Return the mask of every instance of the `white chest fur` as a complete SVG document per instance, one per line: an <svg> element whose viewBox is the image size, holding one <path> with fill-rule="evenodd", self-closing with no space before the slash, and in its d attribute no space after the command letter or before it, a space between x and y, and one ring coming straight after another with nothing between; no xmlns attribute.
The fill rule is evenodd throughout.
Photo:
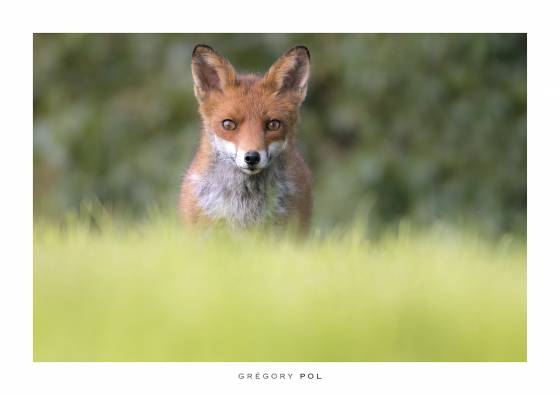
<svg viewBox="0 0 560 395"><path fill-rule="evenodd" d="M267 220L288 215L291 198L295 192L294 183L290 181L286 174L282 158L278 158L265 169L258 174L248 175L242 172L230 161L217 158L209 168L205 174L192 174L190 178L197 201L199 207L207 216L215 220L223 220L236 227L244 228L266 222Z"/></svg>

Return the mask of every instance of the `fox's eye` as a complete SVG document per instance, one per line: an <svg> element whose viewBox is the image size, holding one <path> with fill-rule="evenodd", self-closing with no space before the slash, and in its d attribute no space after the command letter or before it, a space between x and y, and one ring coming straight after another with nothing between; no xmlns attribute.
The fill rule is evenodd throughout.
<svg viewBox="0 0 560 395"><path fill-rule="evenodd" d="M229 119L226 119L222 121L222 125L224 129L230 131L235 130L236 126L235 122Z"/></svg>
<svg viewBox="0 0 560 395"><path fill-rule="evenodd" d="M267 126L267 130L274 131L275 131L279 130L282 124L281 121L277 120L274 119L274 120L269 121L266 126Z"/></svg>

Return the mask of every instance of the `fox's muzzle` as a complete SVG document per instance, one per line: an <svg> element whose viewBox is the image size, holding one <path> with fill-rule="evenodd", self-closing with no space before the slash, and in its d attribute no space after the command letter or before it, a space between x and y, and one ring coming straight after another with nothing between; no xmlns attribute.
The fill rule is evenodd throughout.
<svg viewBox="0 0 560 395"><path fill-rule="evenodd" d="M221 138L215 134L213 136L213 146L216 151L224 154L234 160L237 167L246 174L252 175L258 173L268 166L270 161L285 150L287 141L286 140L276 141L270 144L266 150L246 150L240 149L232 142Z"/></svg>
<svg viewBox="0 0 560 395"><path fill-rule="evenodd" d="M266 150L250 150L246 151L237 148L235 156L235 161L238 168L245 173L250 175L255 174L259 172L268 166L269 162L269 156Z"/></svg>

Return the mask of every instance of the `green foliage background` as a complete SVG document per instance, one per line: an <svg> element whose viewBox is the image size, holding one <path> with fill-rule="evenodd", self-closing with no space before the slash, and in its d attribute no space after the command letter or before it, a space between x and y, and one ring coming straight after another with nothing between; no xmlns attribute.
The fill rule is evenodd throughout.
<svg viewBox="0 0 560 395"><path fill-rule="evenodd" d="M190 71L190 54L196 42L212 45L242 71L264 71L286 49L298 43L309 47L312 59L312 75L307 98L302 110L298 142L315 176L315 224L326 228L353 220L359 206L369 210L368 223L375 228L406 218L418 223L431 223L437 220L468 222L493 233L510 232L526 234L526 34L179 34L35 34L34 39L34 216L58 217L92 200L139 217L152 205L175 206L183 171L192 157L200 133Z"/></svg>

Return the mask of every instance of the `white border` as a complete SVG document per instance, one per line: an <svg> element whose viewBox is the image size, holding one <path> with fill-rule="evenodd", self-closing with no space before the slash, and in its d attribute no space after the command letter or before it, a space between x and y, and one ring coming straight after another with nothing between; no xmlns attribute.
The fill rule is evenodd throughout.
<svg viewBox="0 0 560 395"><path fill-rule="evenodd" d="M553 18L546 14L546 7L529 9L523 0L473 0L466 2L435 0L413 1L400 0L372 1L347 0L341 3L330 0L321 1L281 0L274 3L264 3L259 0L242 0L230 1L222 0L189 2L178 0L162 0L155 2L102 0L78 5L74 0L53 0L46 2L38 2L28 9L27 16L32 18L31 28L35 32L207 32L356 32L522 32L527 30L527 19L533 11L540 18Z"/></svg>
<svg viewBox="0 0 560 395"><path fill-rule="evenodd" d="M341 4L286 0L275 3L238 1L188 2L159 1L149 4L130 1L102 0L88 4L68 1L24 2L4 6L1 42L1 85L2 133L1 146L2 214L0 259L2 270L2 356L5 362L1 393L111 394L116 393L284 393L288 391L298 393L344 391L390 394L396 393L441 394L558 393L559 324L557 309L560 256L556 245L559 237L557 205L560 201L558 168L559 134L557 116L560 98L558 43L556 29L558 12L551 2L532 5L519 1L471 1L460 3L448 1L387 1L358 6L359 1L347 0ZM364 363L284 364L164 363L100 364L32 363L31 265L32 261L32 114L31 110L32 74L32 32L53 32L58 31L169 32L279 32L430 32L434 31L529 32L528 88L529 158L529 363ZM311 383L242 382L236 378L239 371L298 371L302 369L324 373L324 381Z"/></svg>

